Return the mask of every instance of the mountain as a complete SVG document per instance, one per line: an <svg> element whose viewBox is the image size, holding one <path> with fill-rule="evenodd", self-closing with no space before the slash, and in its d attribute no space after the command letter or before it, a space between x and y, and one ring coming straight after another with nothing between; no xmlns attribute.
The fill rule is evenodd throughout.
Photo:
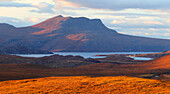
<svg viewBox="0 0 170 94"><path fill-rule="evenodd" d="M72 17L64 17L60 15L49 19L45 21L35 25L27 27L16 28L16 27L6 24L0 24L0 45L1 47L5 47L19 45L23 45L28 47L32 49L37 49L53 51L58 51L87 52L105 52L114 51L118 52L123 51L165 51L170 49L170 40L168 39L163 39L149 38L133 36L128 35L120 34L114 30L112 30L108 28L104 25L100 19L91 19L83 17L74 18Z"/></svg>

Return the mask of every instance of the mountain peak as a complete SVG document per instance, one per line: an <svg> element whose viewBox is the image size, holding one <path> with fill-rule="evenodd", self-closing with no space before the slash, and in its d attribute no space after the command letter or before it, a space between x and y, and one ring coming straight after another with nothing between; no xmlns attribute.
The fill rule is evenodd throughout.
<svg viewBox="0 0 170 94"><path fill-rule="evenodd" d="M66 18L64 16L60 15L56 16L55 16L49 19L55 19L62 18Z"/></svg>
<svg viewBox="0 0 170 94"><path fill-rule="evenodd" d="M58 17L64 17L61 15L57 15L59 16L55 16Z"/></svg>
<svg viewBox="0 0 170 94"><path fill-rule="evenodd" d="M107 30L108 28L104 25L100 19L91 19L84 17L64 17L61 15L54 17L47 20L41 23L37 24L31 27L39 28L43 29L42 30L38 32L34 32L33 35L44 35L51 34L57 31L57 33L59 29L65 29L63 30L68 32L71 31L95 31L95 32L103 30Z"/></svg>
<svg viewBox="0 0 170 94"><path fill-rule="evenodd" d="M41 35L50 33L54 30L57 30L61 28L61 24L70 18L66 17L62 17L64 16L60 15L46 20L45 21L38 24L31 26L33 27L43 29L43 30L38 32L34 32L33 35Z"/></svg>

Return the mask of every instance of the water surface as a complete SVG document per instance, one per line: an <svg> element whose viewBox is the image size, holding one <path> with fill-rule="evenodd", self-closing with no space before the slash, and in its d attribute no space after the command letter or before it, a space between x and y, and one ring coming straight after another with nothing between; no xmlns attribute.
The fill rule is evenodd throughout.
<svg viewBox="0 0 170 94"><path fill-rule="evenodd" d="M55 54L64 55L62 56L70 55L77 56L81 56L85 58L103 58L107 56L94 56L97 55L103 55L118 54L129 54L133 55L138 54L142 54L155 53L159 53L157 52L54 52L54 54L16 54L16 55L24 57L33 57L38 58L39 57L50 56ZM136 60L150 60L153 58L138 57L130 57L133 58Z"/></svg>

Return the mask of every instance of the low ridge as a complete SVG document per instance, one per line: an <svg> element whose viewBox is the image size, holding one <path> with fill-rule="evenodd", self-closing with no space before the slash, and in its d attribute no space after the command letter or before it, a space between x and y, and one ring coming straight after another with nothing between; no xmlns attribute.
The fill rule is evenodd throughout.
<svg viewBox="0 0 170 94"><path fill-rule="evenodd" d="M166 56L161 57L153 60L153 61L148 62L139 64L139 66L142 66L146 68L147 69L170 69L170 55L166 55Z"/></svg>

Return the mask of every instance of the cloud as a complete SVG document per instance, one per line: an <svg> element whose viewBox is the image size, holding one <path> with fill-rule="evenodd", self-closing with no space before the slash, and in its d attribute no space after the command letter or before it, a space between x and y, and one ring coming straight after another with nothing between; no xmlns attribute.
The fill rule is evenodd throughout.
<svg viewBox="0 0 170 94"><path fill-rule="evenodd" d="M133 17L130 17L126 15L124 16L116 16L110 17L108 16L107 20L106 18L102 19L106 26L119 32L123 34L133 35L138 36L150 37L157 38L170 38L170 26L169 22L170 24L169 18L166 17L162 19L163 18L158 16L160 15L151 16L147 16L141 15Z"/></svg>
<svg viewBox="0 0 170 94"><path fill-rule="evenodd" d="M154 25L165 25L163 23L156 21L144 21L143 23L147 25L153 24Z"/></svg>
<svg viewBox="0 0 170 94"><path fill-rule="evenodd" d="M0 2L5 2L14 1L16 0L0 0Z"/></svg>
<svg viewBox="0 0 170 94"><path fill-rule="evenodd" d="M21 3L11 2L0 2L0 7L34 7L30 4Z"/></svg>
<svg viewBox="0 0 170 94"><path fill-rule="evenodd" d="M23 21L23 20L11 17L4 17L0 16L0 23L7 23L13 25L17 27L27 26L28 25L32 23L28 21Z"/></svg>
<svg viewBox="0 0 170 94"><path fill-rule="evenodd" d="M154 14L154 13L152 14L152 13L138 13L139 11L134 13L126 13L126 12L117 13L115 12L115 13L105 13L103 12L103 13L93 13L98 15L104 15L105 16L105 15L114 15L114 16L139 17L139 16L158 16L163 14L158 14L158 13L157 14ZM133 11L136 11L136 10L133 10ZM140 11L141 11L141 10Z"/></svg>
<svg viewBox="0 0 170 94"><path fill-rule="evenodd" d="M54 13L53 9L54 7L54 5L52 4L47 3L43 2L40 3L31 5L36 8L38 9L36 10L31 10L31 12L45 13Z"/></svg>
<svg viewBox="0 0 170 94"><path fill-rule="evenodd" d="M170 38L170 29L158 29L154 30L156 29L152 30L152 28L121 28L117 30L119 31L119 33L131 35L140 36L147 37L158 38L162 38L166 39Z"/></svg>
<svg viewBox="0 0 170 94"><path fill-rule="evenodd" d="M30 26L34 24L36 24L44 20L46 18L36 17L30 17L22 19L20 19L12 17L6 17L0 16L0 23L5 23L10 24L16 27L23 27Z"/></svg>
<svg viewBox="0 0 170 94"><path fill-rule="evenodd" d="M36 23L40 21L40 18L36 17L31 17L27 18L27 21L34 23Z"/></svg>
<svg viewBox="0 0 170 94"><path fill-rule="evenodd" d="M52 0L56 3L56 7L60 8L67 7L80 7L80 5L73 2L71 2L64 0Z"/></svg>
<svg viewBox="0 0 170 94"><path fill-rule="evenodd" d="M111 23L112 24L121 24L126 22L122 20L122 21L113 20Z"/></svg>
<svg viewBox="0 0 170 94"><path fill-rule="evenodd" d="M162 19L157 17L153 17L147 16L149 17L145 16L146 17L138 16L140 17L132 18L123 17L119 18L110 18L110 21L108 18L107 20L103 19L106 24L107 22L107 26L111 27L115 27L128 28L156 28L154 29L159 28L170 28L169 22L168 24L166 21L166 19Z"/></svg>
<svg viewBox="0 0 170 94"><path fill-rule="evenodd" d="M32 12L43 13L54 13L53 9L54 7L54 5L52 4L47 3L43 2L41 2L37 4L33 4L29 3L31 4L27 3L23 3L11 2L0 2L0 7L18 7L16 8L24 7L37 8L33 10L29 10Z"/></svg>
<svg viewBox="0 0 170 94"><path fill-rule="evenodd" d="M170 8L169 4L170 2L169 0L56 0L54 1L59 2L66 6L70 6L75 7L79 6L91 8L104 9L118 10L129 9L133 8L138 9L136 8L145 9L166 9Z"/></svg>

